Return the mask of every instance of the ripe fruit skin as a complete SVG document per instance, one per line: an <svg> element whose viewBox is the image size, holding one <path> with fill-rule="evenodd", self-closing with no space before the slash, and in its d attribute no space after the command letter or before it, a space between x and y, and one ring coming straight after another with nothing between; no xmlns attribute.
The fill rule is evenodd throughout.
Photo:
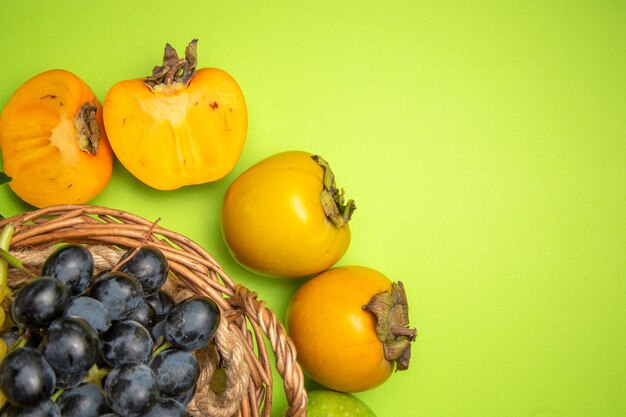
<svg viewBox="0 0 626 417"><path fill-rule="evenodd" d="M216 303L210 298L205 296L195 295L181 301L176 305L172 307L165 319L164 335L166 341L176 348L187 351L193 351L201 349L209 343L216 333L221 319L221 313Z"/></svg>
<svg viewBox="0 0 626 417"><path fill-rule="evenodd" d="M161 394L171 398L174 398L194 388L198 380L200 372L200 367L196 358L192 353L176 349L168 349L153 356L148 364L155 373Z"/></svg>
<svg viewBox="0 0 626 417"><path fill-rule="evenodd" d="M360 266L343 266L330 269L305 282L296 292L288 306L286 322L289 335L296 346L298 362L309 377L325 387L342 392L356 392L375 387L387 380L394 368L393 363L385 359L382 342L377 337L375 316L370 312L363 309L377 293L392 291L392 283L387 277L372 269Z"/></svg>
<svg viewBox="0 0 626 417"><path fill-rule="evenodd" d="M100 338L100 353L102 358L109 366L113 367L128 363L147 363L153 348L153 341L149 332L143 325L131 320L116 321Z"/></svg>
<svg viewBox="0 0 626 417"><path fill-rule="evenodd" d="M128 249L120 259L120 271L125 272L136 278L141 284L143 289L144 295L150 295L155 293L162 287L166 280L169 266L167 260L161 251L154 247L150 246L144 246L135 252L135 249Z"/></svg>
<svg viewBox="0 0 626 417"><path fill-rule="evenodd" d="M139 417L148 411L158 402L160 397L157 383L155 375L147 365L141 364L123 364L112 369L106 378L103 387L108 405L116 414L129 417Z"/></svg>
<svg viewBox="0 0 626 417"><path fill-rule="evenodd" d="M0 389L8 401L12 404L22 407L32 407L49 398L54 392L56 381L55 373L52 367L46 360L41 352L33 348L24 347L14 350L6 356L0 365Z"/></svg>
<svg viewBox="0 0 626 417"><path fill-rule="evenodd" d="M313 154L303 151L287 151L269 157L252 166L238 177L230 186L224 198L221 216L221 226L224 239L233 257L243 266L262 275L277 277L301 277L316 274L332 266L346 253L351 241L351 233L347 219L340 228L331 221L324 210L320 197L324 184L325 169L312 158Z"/></svg>
<svg viewBox="0 0 626 417"><path fill-rule="evenodd" d="M110 410L104 397L104 393L102 389L98 384L83 382L75 387L63 391L56 401L63 417L92 417L101 416Z"/></svg>
<svg viewBox="0 0 626 417"><path fill-rule="evenodd" d="M58 372L73 375L80 374L89 370L96 362L99 354L98 347L98 337L96 333L85 320L77 317L68 316L59 319L53 322L46 330L46 335L41 345L41 350L49 364Z"/></svg>
<svg viewBox="0 0 626 417"><path fill-rule="evenodd" d="M111 320L110 315L106 307L97 300L88 296L80 296L71 299L64 314L66 316L71 316L78 317L84 320L99 334L105 332L111 325Z"/></svg>
<svg viewBox="0 0 626 417"><path fill-rule="evenodd" d="M36 406L21 407L10 404L3 412L1 417L62 417L61 413L57 404L50 399L38 403Z"/></svg>
<svg viewBox="0 0 626 417"><path fill-rule="evenodd" d="M90 289L90 296L102 303L109 312L111 320L118 320L123 319L125 315L139 305L143 296L142 287L138 280L128 274L118 271L107 273L97 279Z"/></svg>
<svg viewBox="0 0 626 417"><path fill-rule="evenodd" d="M70 300L70 295L65 284L55 278L47 277L39 277L29 282L21 287L16 291L14 299L11 305L11 317L20 327L30 329L41 329L46 328L55 320L63 314Z"/></svg>
<svg viewBox="0 0 626 417"><path fill-rule="evenodd" d="M19 87L4 107L0 119L0 142L5 172L13 179L8 184L19 197L31 205L40 208L56 204L82 204L91 200L104 190L112 174L113 156L104 128L101 104L87 85L73 73L58 69L39 73ZM85 122L89 115L92 119Z"/></svg>
<svg viewBox="0 0 626 417"><path fill-rule="evenodd" d="M143 78L121 81L112 86L105 97L104 106L104 121L111 144L116 156L128 171L143 183L160 190L170 190L193 184L199 184L219 180L230 172L238 160L243 148L247 133L247 109L243 93L234 78L224 71L216 68L193 69L196 73L187 81L168 80L151 88L146 85ZM195 45L192 41L193 51L195 55Z"/></svg>
<svg viewBox="0 0 626 417"><path fill-rule="evenodd" d="M94 266L93 256L85 246L76 244L67 244L55 250L47 259L42 266L41 275L55 278L63 282L69 290L72 297L77 296L83 293L89 284L93 274Z"/></svg>

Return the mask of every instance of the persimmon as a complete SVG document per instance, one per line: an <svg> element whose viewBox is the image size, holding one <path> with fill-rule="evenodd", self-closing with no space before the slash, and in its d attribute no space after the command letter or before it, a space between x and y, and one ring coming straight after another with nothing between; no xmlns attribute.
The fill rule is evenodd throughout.
<svg viewBox="0 0 626 417"><path fill-rule="evenodd" d="M66 70L54 69L34 76L19 87L4 107L0 119L0 138L5 174L12 179L8 183L12 190L24 201L39 208L56 204L79 204L88 202L98 195L108 184L112 173L113 155L104 128L102 106L88 85L76 75Z"/></svg>
<svg viewBox="0 0 626 417"><path fill-rule="evenodd" d="M154 68L152 74L146 77L118 82L109 89L104 100L104 121L113 151L124 167L140 181L156 189L169 190L189 185L216 181L227 175L234 167L243 149L247 133L248 120L246 102L237 81L225 71L215 68L197 68L197 40L193 40L186 48L184 58L180 58L170 43L166 45L162 65Z"/></svg>
<svg viewBox="0 0 626 417"><path fill-rule="evenodd" d="M395 370L405 370L409 367L411 342L415 340L416 330L409 328L408 305L405 290L401 282L393 282L383 274L369 267L350 265L331 268L306 281L295 293L289 303L286 315L286 324L289 335L297 350L297 359L303 370L312 380L330 389L347 393L362 391L376 387L385 382Z"/></svg>
<svg viewBox="0 0 626 417"><path fill-rule="evenodd" d="M233 257L246 268L262 275L285 278L303 277L318 273L334 265L348 250L351 239L349 222L356 207L353 200L344 201L343 190L338 188L329 165L321 156L302 151L286 151L268 157L258 162L243 173L231 184L224 198L221 215L221 226L224 239Z"/></svg>

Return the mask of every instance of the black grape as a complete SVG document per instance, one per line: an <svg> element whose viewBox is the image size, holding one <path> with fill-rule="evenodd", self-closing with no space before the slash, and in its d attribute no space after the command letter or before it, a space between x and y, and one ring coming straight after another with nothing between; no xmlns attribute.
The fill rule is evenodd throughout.
<svg viewBox="0 0 626 417"><path fill-rule="evenodd" d="M15 323L24 328L31 329L38 329L47 327L53 321L63 314L70 300L70 295L65 285L60 281L54 278L48 277L39 277L25 284L16 291L11 307L11 315Z"/></svg>
<svg viewBox="0 0 626 417"><path fill-rule="evenodd" d="M46 400L33 407L20 407L13 405L8 406L1 415L1 417L62 417L59 408L56 403L51 400Z"/></svg>
<svg viewBox="0 0 626 417"><path fill-rule="evenodd" d="M164 339L165 331L165 320L163 320L158 322L152 327L151 331L151 335L152 337L154 342L157 342L162 336Z"/></svg>
<svg viewBox="0 0 626 417"><path fill-rule="evenodd" d="M173 298L165 292L161 290L155 294L144 297L146 302L153 306L156 314L156 322L161 321L168 314L170 309L175 305Z"/></svg>
<svg viewBox="0 0 626 417"><path fill-rule="evenodd" d="M138 306L143 296L141 284L133 277L123 272L117 271L105 274L93 283L90 289L89 295L102 303L108 310L112 320L119 320L127 313Z"/></svg>
<svg viewBox="0 0 626 417"><path fill-rule="evenodd" d="M128 320L132 320L142 324L145 328L149 330L153 327L156 322L156 313L152 305L151 305L144 300L146 299L142 299L137 307L125 314L124 319Z"/></svg>
<svg viewBox="0 0 626 417"><path fill-rule="evenodd" d="M107 274L113 271L110 269L106 269L101 271L100 271L94 275L92 279L91 284L95 283L98 279Z"/></svg>
<svg viewBox="0 0 626 417"><path fill-rule="evenodd" d="M47 361L41 352L33 348L23 347L8 353L0 365L0 389L6 398L10 403L19 407L32 407L50 398L54 391L56 382L56 377L53 368Z"/></svg>
<svg viewBox="0 0 626 417"><path fill-rule="evenodd" d="M151 246L143 246L134 255L119 267L119 270L125 272L134 277L141 283L145 294L151 294L155 293L160 289L167 279L168 267L168 263L162 252L156 248ZM135 249L130 249L120 258L120 263L128 258Z"/></svg>
<svg viewBox="0 0 626 417"><path fill-rule="evenodd" d="M96 362L98 355L98 336L85 320L77 317L63 317L53 322L48 328L42 344L42 351L47 360L54 369L69 374L81 374L90 369Z"/></svg>
<svg viewBox="0 0 626 417"><path fill-rule="evenodd" d="M104 392L97 384L84 382L70 389L63 392L56 401L63 417L96 417L111 411L104 397Z"/></svg>
<svg viewBox="0 0 626 417"><path fill-rule="evenodd" d="M189 352L173 349L169 349L159 353L150 360L149 365L156 375L157 381L161 395L167 397L175 397L192 389L195 385L199 377L200 369L198 362L195 356Z"/></svg>
<svg viewBox="0 0 626 417"><path fill-rule="evenodd" d="M196 389L196 385L194 385L191 389L176 396L175 396L171 398L182 404L186 406L190 403L193 398L195 394Z"/></svg>
<svg viewBox="0 0 626 417"><path fill-rule="evenodd" d="M159 402L154 406L146 413L141 417L188 417L189 415L187 408L185 406L174 400L169 398L161 398Z"/></svg>
<svg viewBox="0 0 626 417"><path fill-rule="evenodd" d="M68 244L59 248L48 257L42 267L41 275L53 277L63 282L67 287L72 296L76 296L84 292L91 281L94 269L94 261L92 255L86 247L76 244Z"/></svg>
<svg viewBox="0 0 626 417"><path fill-rule="evenodd" d="M153 341L149 331L144 326L134 321L127 320L114 323L106 332L101 335L101 354L106 363L112 367L128 363L147 363L152 351L153 345Z"/></svg>
<svg viewBox="0 0 626 417"><path fill-rule="evenodd" d="M111 370L104 381L104 385L105 397L110 407L115 413L125 417L138 417L152 408L160 399L156 378L153 372L147 365L141 364L125 364L116 367Z"/></svg>
<svg viewBox="0 0 626 417"><path fill-rule="evenodd" d="M56 389L69 389L74 387L81 383L88 375L88 371L78 373L61 371L62 370L55 369L56 381Z"/></svg>
<svg viewBox="0 0 626 417"><path fill-rule="evenodd" d="M182 301L173 307L168 314L165 320L165 339L173 346L179 349L190 351L194 351L206 346L216 333L220 320L220 313L219 309L214 301L207 297L201 296L192 296Z"/></svg>
<svg viewBox="0 0 626 417"><path fill-rule="evenodd" d="M106 307L96 299L86 296L81 296L72 299L69 303L65 312L65 316L75 316L83 319L99 334L107 330L111 325L111 320L110 315Z"/></svg>

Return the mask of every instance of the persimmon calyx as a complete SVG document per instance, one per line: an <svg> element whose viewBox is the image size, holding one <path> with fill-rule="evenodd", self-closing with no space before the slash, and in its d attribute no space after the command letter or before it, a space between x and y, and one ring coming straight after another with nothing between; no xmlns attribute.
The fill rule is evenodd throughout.
<svg viewBox="0 0 626 417"><path fill-rule="evenodd" d="M164 54L162 66L155 66L151 75L145 77L144 84L154 91L164 88L168 88L175 84L179 84L186 88L194 76L196 71L197 59L197 39L194 39L186 46L184 58L179 58L178 54L174 48L168 43L166 44Z"/></svg>
<svg viewBox="0 0 626 417"><path fill-rule="evenodd" d="M327 217L334 223L336 227L341 227L349 222L356 207L354 200L350 199L345 203L344 190L337 188L334 175L328 163L320 155L313 155L312 159L320 165L324 169L323 188L320 194L320 200L324 211Z"/></svg>
<svg viewBox="0 0 626 417"><path fill-rule="evenodd" d="M98 150L99 142L101 133L96 119L97 107L94 102L85 102L80 108L74 120L75 127L78 141L79 148L90 155L95 155Z"/></svg>
<svg viewBox="0 0 626 417"><path fill-rule="evenodd" d="M416 328L409 328L408 306L405 289L401 282L393 282L391 292L383 292L375 295L368 304L362 307L364 310L369 311L375 315L377 320L376 329L377 336L383 345L385 359L396 363L396 370L405 370L409 368L411 343L415 340L417 332Z"/></svg>

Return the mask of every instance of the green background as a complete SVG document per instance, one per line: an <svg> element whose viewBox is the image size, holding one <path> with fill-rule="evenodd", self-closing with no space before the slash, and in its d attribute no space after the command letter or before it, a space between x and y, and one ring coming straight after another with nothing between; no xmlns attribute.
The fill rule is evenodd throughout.
<svg viewBox="0 0 626 417"><path fill-rule="evenodd" d="M341 264L367 265L405 283L409 296L411 324L419 328L410 369L375 389L357 394L381 417L438 416L548 417L626 416L626 2L622 1L346 1L284 2L274 1L0 1L1 106L19 85L35 74L55 67L70 70L87 82L101 100L116 81L145 76L160 62L166 41L181 51L191 39L198 38L199 65L223 68L238 80L249 106L249 131L244 151L234 170L220 182L165 192L148 189L117 164L109 187L91 203L131 211L191 238L212 252L232 278L254 290L283 318L289 298L302 281L271 280L250 273L233 262L220 236L219 213L223 193L238 174L261 158L283 150L300 149L321 154L331 163L340 184L359 205L352 223L353 241ZM5 217L31 209L4 186L0 187L0 211ZM276 389L277 411L285 401Z"/></svg>

